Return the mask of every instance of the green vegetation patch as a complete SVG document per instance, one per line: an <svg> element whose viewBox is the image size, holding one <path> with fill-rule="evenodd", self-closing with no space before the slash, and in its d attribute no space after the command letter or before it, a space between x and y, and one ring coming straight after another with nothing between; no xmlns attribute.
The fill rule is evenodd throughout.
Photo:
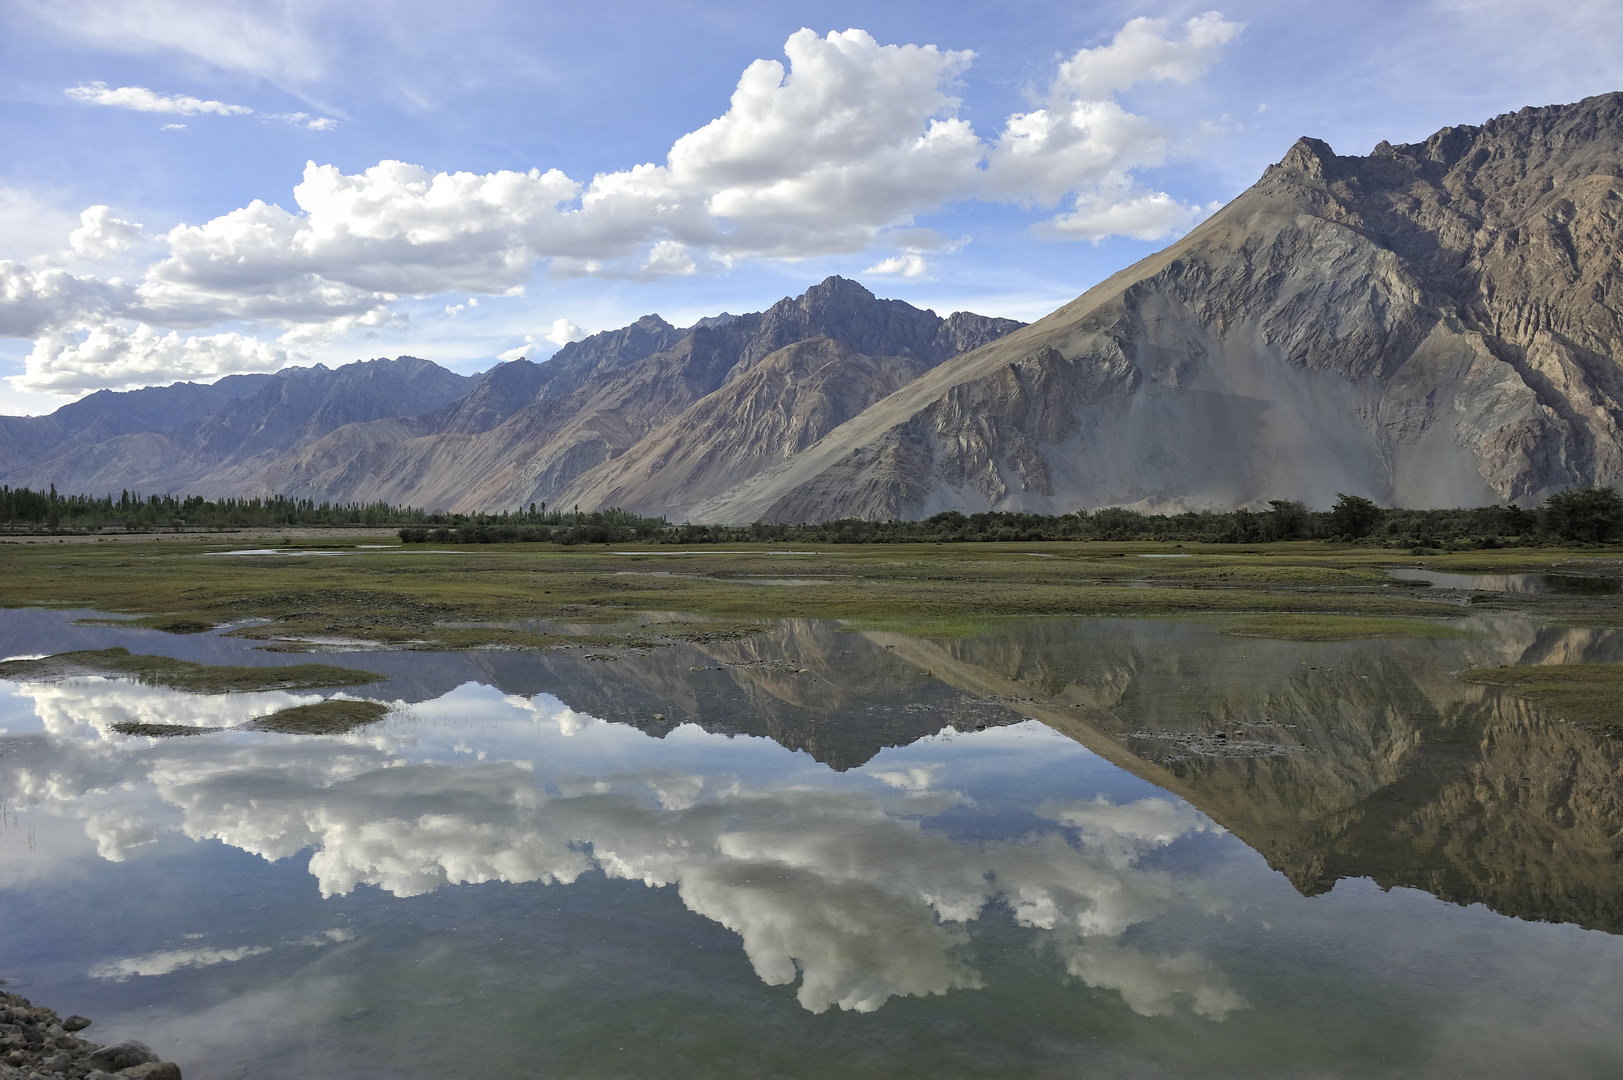
<svg viewBox="0 0 1623 1080"><path fill-rule="evenodd" d="M381 720L389 710L389 706L375 701L340 699L330 700L281 710L243 725L244 729L289 734L342 734Z"/></svg>
<svg viewBox="0 0 1623 1080"><path fill-rule="evenodd" d="M1159 579L1181 583L1189 582L1218 584L1239 583L1308 586L1382 586L1390 580L1387 574L1375 569L1306 565L1272 565L1256 563L1228 562L1215 565L1203 565L1162 573Z"/></svg>
<svg viewBox="0 0 1623 1080"><path fill-rule="evenodd" d="M157 723L125 722L112 725L112 730L125 735L162 738L191 736L217 732L226 729L218 727L204 727Z"/></svg>
<svg viewBox="0 0 1623 1080"><path fill-rule="evenodd" d="M1237 616L1225 626L1223 632L1240 636L1261 637L1295 641L1336 641L1394 637L1463 638L1471 636L1471 631L1442 623L1416 619L1371 617L1324 614L1280 613Z"/></svg>
<svg viewBox="0 0 1623 1080"><path fill-rule="evenodd" d="M1586 663L1472 669L1459 674L1461 681L1499 687L1532 702L1561 719L1598 724L1612 731L1623 731L1623 664Z"/></svg>
<svg viewBox="0 0 1623 1080"><path fill-rule="evenodd" d="M260 667L206 665L161 656L132 654L122 646L103 650L88 650L64 653L36 660L22 660L0 663L0 678L21 681L44 681L84 675L133 678L140 683L194 693L231 693L279 690L302 690L354 686L380 681L385 677L375 673L320 664Z"/></svg>

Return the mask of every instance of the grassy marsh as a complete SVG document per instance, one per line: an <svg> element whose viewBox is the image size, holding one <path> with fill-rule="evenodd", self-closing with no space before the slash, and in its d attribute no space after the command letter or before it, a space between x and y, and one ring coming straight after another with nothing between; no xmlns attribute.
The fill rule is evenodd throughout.
<svg viewBox="0 0 1623 1080"><path fill-rule="evenodd" d="M451 552L357 549L350 540L311 539L305 542L328 555L223 555L226 545L127 542L114 545L8 545L0 549L8 605L74 605L139 617L138 624L185 632L199 625L239 624L232 634L262 640L272 649L298 652L310 646L287 638L337 637L408 649L545 648L588 634L615 638L618 645L653 646L702 634L745 634L768 619L802 617L950 629L962 621L1015 616L1137 617L1259 614L1436 620L1462 615L1462 606L1387 580L1386 566L1543 572L1555 565L1617 565L1615 552L1540 548L1420 559L1377 549L1317 542L1235 545L1088 542L838 545L785 554L781 545L745 544L686 553L659 546L470 545ZM1544 616L1623 625L1623 604L1539 600ZM680 613L646 625L635 622L645 612ZM1495 597L1494 605L1526 607L1532 600Z"/></svg>

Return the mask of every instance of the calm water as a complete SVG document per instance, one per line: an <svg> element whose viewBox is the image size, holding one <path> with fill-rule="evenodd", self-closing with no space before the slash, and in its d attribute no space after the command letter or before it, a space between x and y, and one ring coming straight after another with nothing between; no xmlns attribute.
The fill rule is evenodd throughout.
<svg viewBox="0 0 1623 1080"><path fill-rule="evenodd" d="M139 1037L182 1064L187 1078L484 1076L1614 1077L1623 1073L1623 826L1619 742L1451 676L1465 665L1623 659L1623 635L1477 618L1469 640L1300 644L1226 637L1197 622L1036 621L946 644L801 621L754 638L604 660L591 650L436 655L373 652L337 659L390 676L365 693L401 706L387 721L341 739L230 732L158 741L112 733L123 719L218 726L321 695L184 695L99 678L0 686L0 974L36 1000L97 1018L93 1038ZM71 613L6 611L0 656L115 644L215 662L288 663L230 638L71 625Z"/></svg>
<svg viewBox="0 0 1623 1080"><path fill-rule="evenodd" d="M1623 578L1603 576L1564 573L1552 574L1469 574L1447 573L1421 569L1400 568L1389 571L1390 576L1403 580L1424 581L1441 588L1475 591L1538 594L1587 595L1623 593Z"/></svg>

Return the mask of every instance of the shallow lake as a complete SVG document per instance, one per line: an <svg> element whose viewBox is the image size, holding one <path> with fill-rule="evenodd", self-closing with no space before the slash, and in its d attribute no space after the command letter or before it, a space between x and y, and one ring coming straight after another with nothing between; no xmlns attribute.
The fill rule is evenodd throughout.
<svg viewBox="0 0 1623 1080"><path fill-rule="evenodd" d="M1473 665L1623 660L1623 634L1476 616L1465 638L1296 643L1227 636L1198 621L1021 620L977 637L943 641L791 621L755 637L627 655L597 651L336 654L320 658L389 676L350 693L398 704L384 722L335 738L231 730L164 740L116 734L122 721L222 727L330 693L189 695L106 678L0 684L0 978L42 1004L95 1017L94 1039L139 1038L182 1065L188 1080L314 1077L748 1076L845 1077L1614 1077L1623 1073L1623 740L1452 675ZM115 645L216 663L294 663L218 633L178 637L132 627L74 625L74 612L8 611L0 619L0 657Z"/></svg>

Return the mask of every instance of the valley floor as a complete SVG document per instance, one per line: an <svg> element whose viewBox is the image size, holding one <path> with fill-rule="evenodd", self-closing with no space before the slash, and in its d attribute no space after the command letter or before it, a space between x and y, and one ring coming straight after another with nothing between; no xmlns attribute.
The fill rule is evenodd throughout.
<svg viewBox="0 0 1623 1080"><path fill-rule="evenodd" d="M250 535L188 534L102 543L10 542L0 546L5 606L78 606L123 615L155 629L191 634L229 624L231 633L288 653L358 645L394 649L605 647L647 649L675 642L745 636L782 617L837 619L868 629L896 629L948 638L1009 616L1217 617L1234 633L1302 639L1449 635L1451 623L1469 611L1516 611L1579 625L1623 626L1623 593L1606 591L1623 571L1623 549L1502 549L1418 558L1359 546L1303 542L1251 546L1084 542L1061 543L781 546L744 544L722 550L630 545L561 548L550 545L407 546L368 531L303 529ZM1516 574L1604 586L1595 590L1505 591L1492 582ZM1394 579L1393 569L1445 575L1439 582Z"/></svg>

